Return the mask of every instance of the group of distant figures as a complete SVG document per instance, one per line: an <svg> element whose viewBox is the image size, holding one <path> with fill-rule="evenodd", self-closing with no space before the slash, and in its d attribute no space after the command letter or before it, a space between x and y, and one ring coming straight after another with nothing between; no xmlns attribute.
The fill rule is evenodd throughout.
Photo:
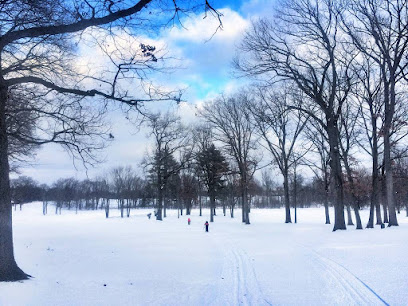
<svg viewBox="0 0 408 306"><path fill-rule="evenodd" d="M207 220L204 224L204 229L205 227L206 232L209 232L209 223ZM148 213L147 215L148 219L151 219L152 213ZM191 223L191 219L189 217L188 219L188 225L192 224ZM157 212L155 209L154 213L155 217L157 216Z"/></svg>

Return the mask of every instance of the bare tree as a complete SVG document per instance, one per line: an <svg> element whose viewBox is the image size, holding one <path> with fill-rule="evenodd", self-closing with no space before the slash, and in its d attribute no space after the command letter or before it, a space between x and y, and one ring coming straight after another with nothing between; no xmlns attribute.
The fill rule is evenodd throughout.
<svg viewBox="0 0 408 306"><path fill-rule="evenodd" d="M192 156L192 149L190 146L188 130L180 122L180 118L170 113L163 114L159 113L158 114L150 116L148 123L151 130L151 135L154 139L154 151L153 156L149 158L146 162L151 169L151 177L157 189L157 220L162 220L163 216L162 213L163 209L164 193L166 192L169 179L173 176L178 174L181 169L187 166L188 163ZM180 162L176 161L174 156L176 153L180 153Z"/></svg>
<svg viewBox="0 0 408 306"><path fill-rule="evenodd" d="M363 53L370 57L378 66L381 72L383 87L384 111L384 124L383 128L384 142L384 162L386 182L386 198L389 211L389 226L398 226L397 216L395 210L391 156L392 147L391 134L393 119L398 101L397 96L401 83L408 80L406 75L408 62L407 60L408 48L408 4L406 1L390 0L383 0L379 1L369 0L356 0L351 2L348 14L343 17L343 25L355 46Z"/></svg>
<svg viewBox="0 0 408 306"><path fill-rule="evenodd" d="M254 77L258 76L271 83L282 82L289 80L299 88L307 98L301 106L296 105L291 107L303 111L321 125L327 135L330 152L330 166L335 198L335 220L333 230L346 229L344 214L343 183L339 141L339 117L352 85L351 80L350 63L354 56L354 52L345 52L339 43L340 29L339 25L341 10L333 0L300 0L298 1L283 1L275 19L271 21L263 19L253 23L251 29L247 31L240 46L241 56L235 60L235 65L239 74Z"/></svg>
<svg viewBox="0 0 408 306"><path fill-rule="evenodd" d="M93 97L116 101L137 109L146 101L177 99L173 94L165 93L152 86L140 85L133 94L120 84L132 77L142 81L147 77L144 71L149 70L152 64L159 62L153 46L140 45L137 52L119 53L124 56L121 60L111 61L115 69L109 73L103 72L98 75L79 71L76 59L77 44L83 36L86 29L92 28L94 33L101 32L113 37L117 28L128 29L134 33L171 24L180 19L182 14L200 9L220 19L220 14L206 1L190 1L186 2L149 0L131 1L114 0L110 1L78 0L72 1L54 0L32 0L0 1L0 17L1 21L0 38L0 211L0 281L13 281L27 278L26 274L19 269L14 259L10 194L9 169L9 151L6 116L9 98L9 88L14 87L28 87L41 98L41 103L48 103L52 101L83 101ZM67 142L61 142L81 157L89 155L89 151L74 138ZM65 127L57 126L58 133L51 133L51 137L44 140L36 139L39 144L64 139ZM74 116L70 122L78 123L68 127L68 131L82 133L81 121ZM77 107L74 113L86 116L87 111ZM111 53L111 59L115 59L115 55ZM43 106L38 106L40 114ZM94 108L95 103L89 107ZM91 120L96 118L92 115Z"/></svg>
<svg viewBox="0 0 408 306"><path fill-rule="evenodd" d="M133 169L129 166L125 167L122 166L112 169L111 174L112 184L116 198L121 214L122 219L124 215L125 203L126 200L127 216L128 218L130 215L130 207L129 203L130 195L132 189L135 182L134 179Z"/></svg>
<svg viewBox="0 0 408 306"><path fill-rule="evenodd" d="M249 216L248 187L252 177L256 169L257 161L254 155L255 145L255 139L254 135L255 127L249 115L249 110L247 109L248 99L248 94L242 92L229 97L223 95L211 102L206 104L201 112L206 121L210 123L214 131L214 135L215 139L221 142L225 145L225 149L232 157L237 167L240 178L242 207L242 223L250 224Z"/></svg>
<svg viewBox="0 0 408 306"><path fill-rule="evenodd" d="M376 215L376 224L382 224L382 220L380 206L380 177L379 172L380 168L379 163L379 158L382 153L381 149L382 145L380 130L381 132L383 124L382 115L384 110L383 95L383 86L378 65L366 55L362 53L362 63L355 63L356 74L359 78L359 82L354 94L359 104L359 122L360 128L364 133L366 141L361 140L361 136L358 142L360 146L365 152L371 156L372 162L372 170L370 215L366 228L374 228L374 212Z"/></svg>
<svg viewBox="0 0 408 306"><path fill-rule="evenodd" d="M359 212L360 206L360 199L358 196L357 184L353 169L353 160L355 161L352 155L352 149L357 147L357 137L358 129L357 131L358 109L351 103L345 104L345 106L340 117L341 122L340 131L340 144L342 161L346 172L347 181L352 197L352 206L355 214L356 222L356 229L363 229ZM350 204L347 205L348 221L348 225L353 225L350 209Z"/></svg>
<svg viewBox="0 0 408 306"><path fill-rule="evenodd" d="M322 185L324 192L324 196L323 201L325 209L325 224L330 224L329 206L330 180L330 169L329 165L330 161L330 154L328 146L328 142L326 133L322 126L317 122L310 120L307 124L305 128L305 137L311 142L312 146L310 152L318 156L318 161L303 159L303 163L311 169L314 173L318 181L322 183Z"/></svg>
<svg viewBox="0 0 408 306"><path fill-rule="evenodd" d="M299 158L294 155L301 155L305 154L296 154L300 147L296 145L299 136L306 124L307 118L304 113L296 109L292 110L288 109L290 105L294 105L297 103L288 100L296 100L302 98L287 87L280 91L273 89L268 90L268 88L258 87L254 99L249 102L248 107L253 118L258 133L265 143L264 147L269 151L272 156L274 162L278 167L283 177L283 182L285 205L286 214L285 223L291 223L290 206L290 196L289 175L291 170Z"/></svg>
<svg viewBox="0 0 408 306"><path fill-rule="evenodd" d="M196 153L205 150L207 150L214 140L212 131L209 125L202 124L198 124L192 129L193 135L193 140L196 145ZM202 197L204 184L202 175L201 174L201 169L196 162L195 167L196 176L198 179L198 197L199 211L199 215L202 216Z"/></svg>

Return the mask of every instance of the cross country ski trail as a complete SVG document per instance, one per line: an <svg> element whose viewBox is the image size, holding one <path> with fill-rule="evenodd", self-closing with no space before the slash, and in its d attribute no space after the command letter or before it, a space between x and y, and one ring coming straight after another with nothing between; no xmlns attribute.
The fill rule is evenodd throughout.
<svg viewBox="0 0 408 306"><path fill-rule="evenodd" d="M222 286L219 286L217 297L214 301L213 305L220 305L221 300L223 305L273 305L266 300L259 284L253 264L251 259L246 252L232 243L224 241L219 241L218 245L221 249L224 257L223 262L223 266L221 274L221 281Z"/></svg>
<svg viewBox="0 0 408 306"><path fill-rule="evenodd" d="M256 259L248 255L245 246L241 248L238 242L230 239L227 234L223 235L214 234L214 241L223 257L223 265L217 293L215 293L212 305L265 305L280 304L282 300L282 290L279 277L272 274L266 277L271 281L266 284L264 270L257 273L263 273L263 281L261 287L254 264ZM287 242L286 246L281 244L278 248L287 248L287 254L295 252L298 254L289 257L295 261L289 264L297 265L299 275L309 275L314 282L322 284L321 288L314 287L316 296L319 296L317 304L348 305L388 305L387 301L381 297L378 293L360 278L344 266L310 248L298 243ZM296 281L293 289L292 294L297 295L296 299L291 301L303 302L307 304L310 300L310 296L306 296L302 299L303 290L307 290L309 285ZM281 252L278 258L271 254L270 266L276 265L281 267L286 264ZM263 289L269 290L263 293Z"/></svg>
<svg viewBox="0 0 408 306"><path fill-rule="evenodd" d="M305 246L301 245L299 251L303 250L309 253L310 257L314 264L320 266L322 270L326 273L326 278L337 292L336 297L336 301L341 303L359 305L389 305L385 300L374 291L371 287L345 267L344 266L329 258L322 255L316 251Z"/></svg>

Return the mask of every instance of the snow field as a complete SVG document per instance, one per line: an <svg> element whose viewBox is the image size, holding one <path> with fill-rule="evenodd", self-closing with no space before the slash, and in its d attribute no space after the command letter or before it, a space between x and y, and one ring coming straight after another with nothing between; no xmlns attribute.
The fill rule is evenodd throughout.
<svg viewBox="0 0 408 306"><path fill-rule="evenodd" d="M42 203L32 203L24 206L22 211L13 212L15 250L17 262L24 271L34 276L31 280L17 283L0 283L0 305L273 305L408 305L408 262L405 257L408 252L408 219L403 211L399 217L400 227L357 231L352 226L346 231L332 232L332 225L324 225L324 208L298 209L298 224L284 224L284 209L252 209L250 216L252 225L242 225L240 211L236 211L236 218L224 217L219 209L214 223L210 223L210 233L205 233L203 223L210 218L208 209L204 210L204 216L198 217L198 210L192 211L192 225L187 225L187 216L181 216L178 220L176 211L168 211L168 217L162 222L147 218L148 209L132 210L130 218L119 218L119 210L111 209L111 218L105 220L104 211L62 211L62 215L55 215L51 205L47 216L42 216ZM363 223L368 220L368 211L364 210L362 214Z"/></svg>

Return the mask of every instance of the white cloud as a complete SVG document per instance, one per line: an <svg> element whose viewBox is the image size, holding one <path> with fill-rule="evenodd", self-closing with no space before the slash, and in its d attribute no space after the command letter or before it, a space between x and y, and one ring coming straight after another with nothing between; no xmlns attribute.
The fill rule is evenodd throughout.
<svg viewBox="0 0 408 306"><path fill-rule="evenodd" d="M189 88L182 98L186 100L178 105L174 103L157 103L146 106L152 109L161 110L172 108L183 118L183 122L187 123L197 121L196 113L204 101L213 99L221 92L230 93L242 86L242 80L234 80L230 79L231 62L235 52L235 46L250 22L232 10L227 8L219 10L223 15L223 29L213 35L218 26L217 20L209 17L205 19L203 14L191 17L183 23L184 28L179 26L162 32L160 36L154 39L143 36L138 38L130 37L128 33L123 32L119 34L117 39L124 50L130 44L133 51L139 47L140 41L168 51L168 56L183 60L179 62L170 60L171 65L179 65L183 67L170 74L152 74L152 80L159 83L163 89ZM112 133L115 137L110 146L103 154L107 161L96 169L90 169L89 175L94 176L119 165L131 165L136 168L151 145L151 140L146 137L147 129L143 128L137 133L135 128L125 119L123 113L115 112L110 117L112 124ZM85 169L79 165L77 170L72 166L72 161L65 152L55 146L46 146L39 153L37 158L38 166L34 168L29 167L24 170L24 174L29 175L42 182L52 183L56 178L72 176L79 178L86 178ZM82 45L81 50L85 57L78 59L78 65L82 65L83 69L90 67L106 70L110 67L109 60L101 51L86 45ZM109 41L109 51L113 46L113 42ZM128 90L135 91L135 85Z"/></svg>
<svg viewBox="0 0 408 306"><path fill-rule="evenodd" d="M208 40L226 43L233 41L239 37L248 26L248 21L243 18L236 12L228 8L218 10L222 15L222 23L223 27L222 30L217 30L219 23L216 18L204 18L205 14L201 14L188 19L183 25L183 27L180 26L172 28L168 34L168 39L174 41L180 41L196 43L202 43L208 41ZM217 33L213 34L217 31Z"/></svg>

